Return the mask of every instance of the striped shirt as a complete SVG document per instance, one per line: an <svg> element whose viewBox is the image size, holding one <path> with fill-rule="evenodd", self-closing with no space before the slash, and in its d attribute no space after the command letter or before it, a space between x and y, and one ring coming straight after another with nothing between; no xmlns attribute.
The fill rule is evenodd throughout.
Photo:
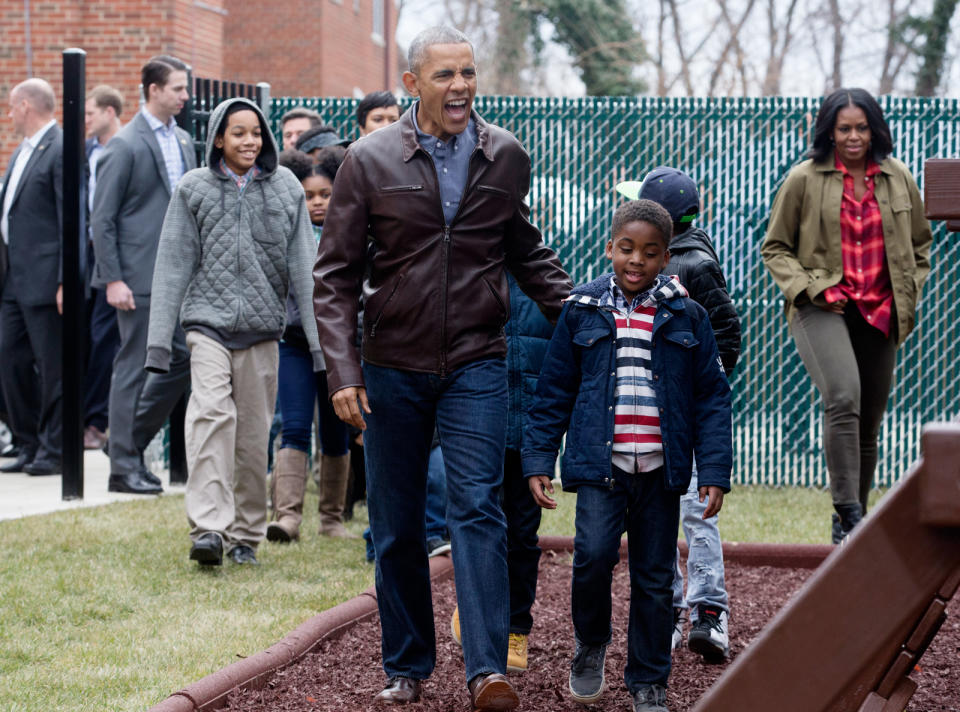
<svg viewBox="0 0 960 712"><path fill-rule="evenodd" d="M179 180L185 172L185 165L181 151L179 138L175 130L176 124L172 117L166 125L148 112L144 106L141 112L156 137L159 144L164 161L171 193Z"/></svg>
<svg viewBox="0 0 960 712"><path fill-rule="evenodd" d="M664 465L662 440L651 358L654 319L659 302L679 296L687 296L686 289L674 278L660 274L650 289L638 295L628 302L612 277L608 291L598 300L576 295L569 299L585 304L593 303L598 307L612 312L616 326L616 385L614 399L614 439L612 445L612 465L627 472L648 472Z"/></svg>
<svg viewBox="0 0 960 712"><path fill-rule="evenodd" d="M866 321L881 331L889 337L893 298L892 286L886 260L882 219L875 193L875 177L880 171L879 165L872 161L868 161L866 172L866 191L858 202L855 193L854 179L838 157L835 162L836 168L842 172L844 182L840 219L842 247L843 278L839 284L824 291L824 297L829 304L846 298L855 304Z"/></svg>

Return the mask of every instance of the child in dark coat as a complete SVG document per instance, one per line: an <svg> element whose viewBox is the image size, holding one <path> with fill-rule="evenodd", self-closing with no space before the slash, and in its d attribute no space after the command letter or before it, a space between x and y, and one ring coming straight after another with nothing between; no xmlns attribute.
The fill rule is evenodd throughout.
<svg viewBox="0 0 960 712"><path fill-rule="evenodd" d="M523 466L531 491L541 507L553 508L551 476L562 436L568 430L561 477L564 489L577 492L576 531L571 605L577 646L568 680L572 697L585 705L597 701L603 693L605 651L611 635L611 581L624 525L628 534L631 596L625 681L637 712L666 712L666 688L671 666L672 588L680 496L689 487L694 453L698 464L700 494L707 500L710 517L720 509L725 491L729 491L732 460L730 392L707 314L675 279L659 274L668 261L672 223L669 213L652 201L638 200L622 204L614 214L612 236L605 249L614 272L574 289L562 312L547 353L524 435Z"/></svg>

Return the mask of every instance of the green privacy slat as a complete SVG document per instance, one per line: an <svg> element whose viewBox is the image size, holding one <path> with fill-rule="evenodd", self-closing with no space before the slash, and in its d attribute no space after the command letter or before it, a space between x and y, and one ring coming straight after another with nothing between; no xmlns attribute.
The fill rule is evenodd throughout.
<svg viewBox="0 0 960 712"><path fill-rule="evenodd" d="M529 150L532 159L531 214L577 283L595 277L606 269L603 252L614 208L622 200L613 187L622 180L638 180L655 165L674 165L696 177L705 206L695 222L713 237L743 325L743 352L732 382L734 405L735 482L826 487L819 397L802 366L783 319L781 296L759 261L759 248L773 196L789 169L804 155L819 99L799 97L731 98L563 98L478 96L475 108L489 120L513 131ZM960 414L960 237L948 234L936 223L932 270L919 307L918 326L900 352L889 407L881 428L877 484L890 487L918 455L921 424ZM927 157L960 157L960 101L954 99L884 98L880 100L895 139L895 156L904 161L922 185L922 163ZM356 137L354 99L274 98L270 121L279 136L278 118L293 105L314 108L344 136Z"/></svg>

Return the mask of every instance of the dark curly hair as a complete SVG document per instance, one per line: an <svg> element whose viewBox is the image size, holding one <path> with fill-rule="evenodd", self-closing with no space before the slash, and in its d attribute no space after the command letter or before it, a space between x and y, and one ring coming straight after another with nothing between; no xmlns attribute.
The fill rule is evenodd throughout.
<svg viewBox="0 0 960 712"><path fill-rule="evenodd" d="M621 204L616 210L613 217L611 234L613 238L628 222L641 221L649 223L659 231L663 239L665 247L669 245L673 232L673 224L670 214L660 205L653 201L645 199L638 199Z"/></svg>
<svg viewBox="0 0 960 712"><path fill-rule="evenodd" d="M807 155L816 162L821 162L829 158L834 152L833 133L839 111L848 106L855 106L864 111L871 133L870 150L873 161L880 163L891 154L893 149L890 131L881 108L875 98L866 90L859 88L841 88L828 95L818 110L815 124L813 145Z"/></svg>
<svg viewBox="0 0 960 712"><path fill-rule="evenodd" d="M297 179L302 182L307 177L311 174L314 166L314 159L309 155L301 151L294 149L286 149L281 151L278 157L279 165L283 166L291 170Z"/></svg>
<svg viewBox="0 0 960 712"><path fill-rule="evenodd" d="M310 175L318 175L327 177L332 183L335 179L336 174L345 157L346 152L346 148L342 146L335 145L322 148L318 153L316 159L316 164Z"/></svg>

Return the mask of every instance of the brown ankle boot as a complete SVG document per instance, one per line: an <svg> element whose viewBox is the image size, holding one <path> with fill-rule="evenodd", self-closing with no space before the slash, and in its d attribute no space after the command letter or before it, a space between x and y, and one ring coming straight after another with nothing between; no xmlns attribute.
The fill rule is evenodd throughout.
<svg viewBox="0 0 960 712"><path fill-rule="evenodd" d="M357 535L351 533L343 526L343 516L349 479L350 457L349 453L342 456L333 456L321 455L319 504L320 521L319 534L326 536L357 539Z"/></svg>
<svg viewBox="0 0 960 712"><path fill-rule="evenodd" d="M305 452L292 448L283 448L278 451L271 484L274 521L267 526L266 538L271 541L285 543L299 538L299 530L302 519L302 513L306 481L307 456Z"/></svg>

